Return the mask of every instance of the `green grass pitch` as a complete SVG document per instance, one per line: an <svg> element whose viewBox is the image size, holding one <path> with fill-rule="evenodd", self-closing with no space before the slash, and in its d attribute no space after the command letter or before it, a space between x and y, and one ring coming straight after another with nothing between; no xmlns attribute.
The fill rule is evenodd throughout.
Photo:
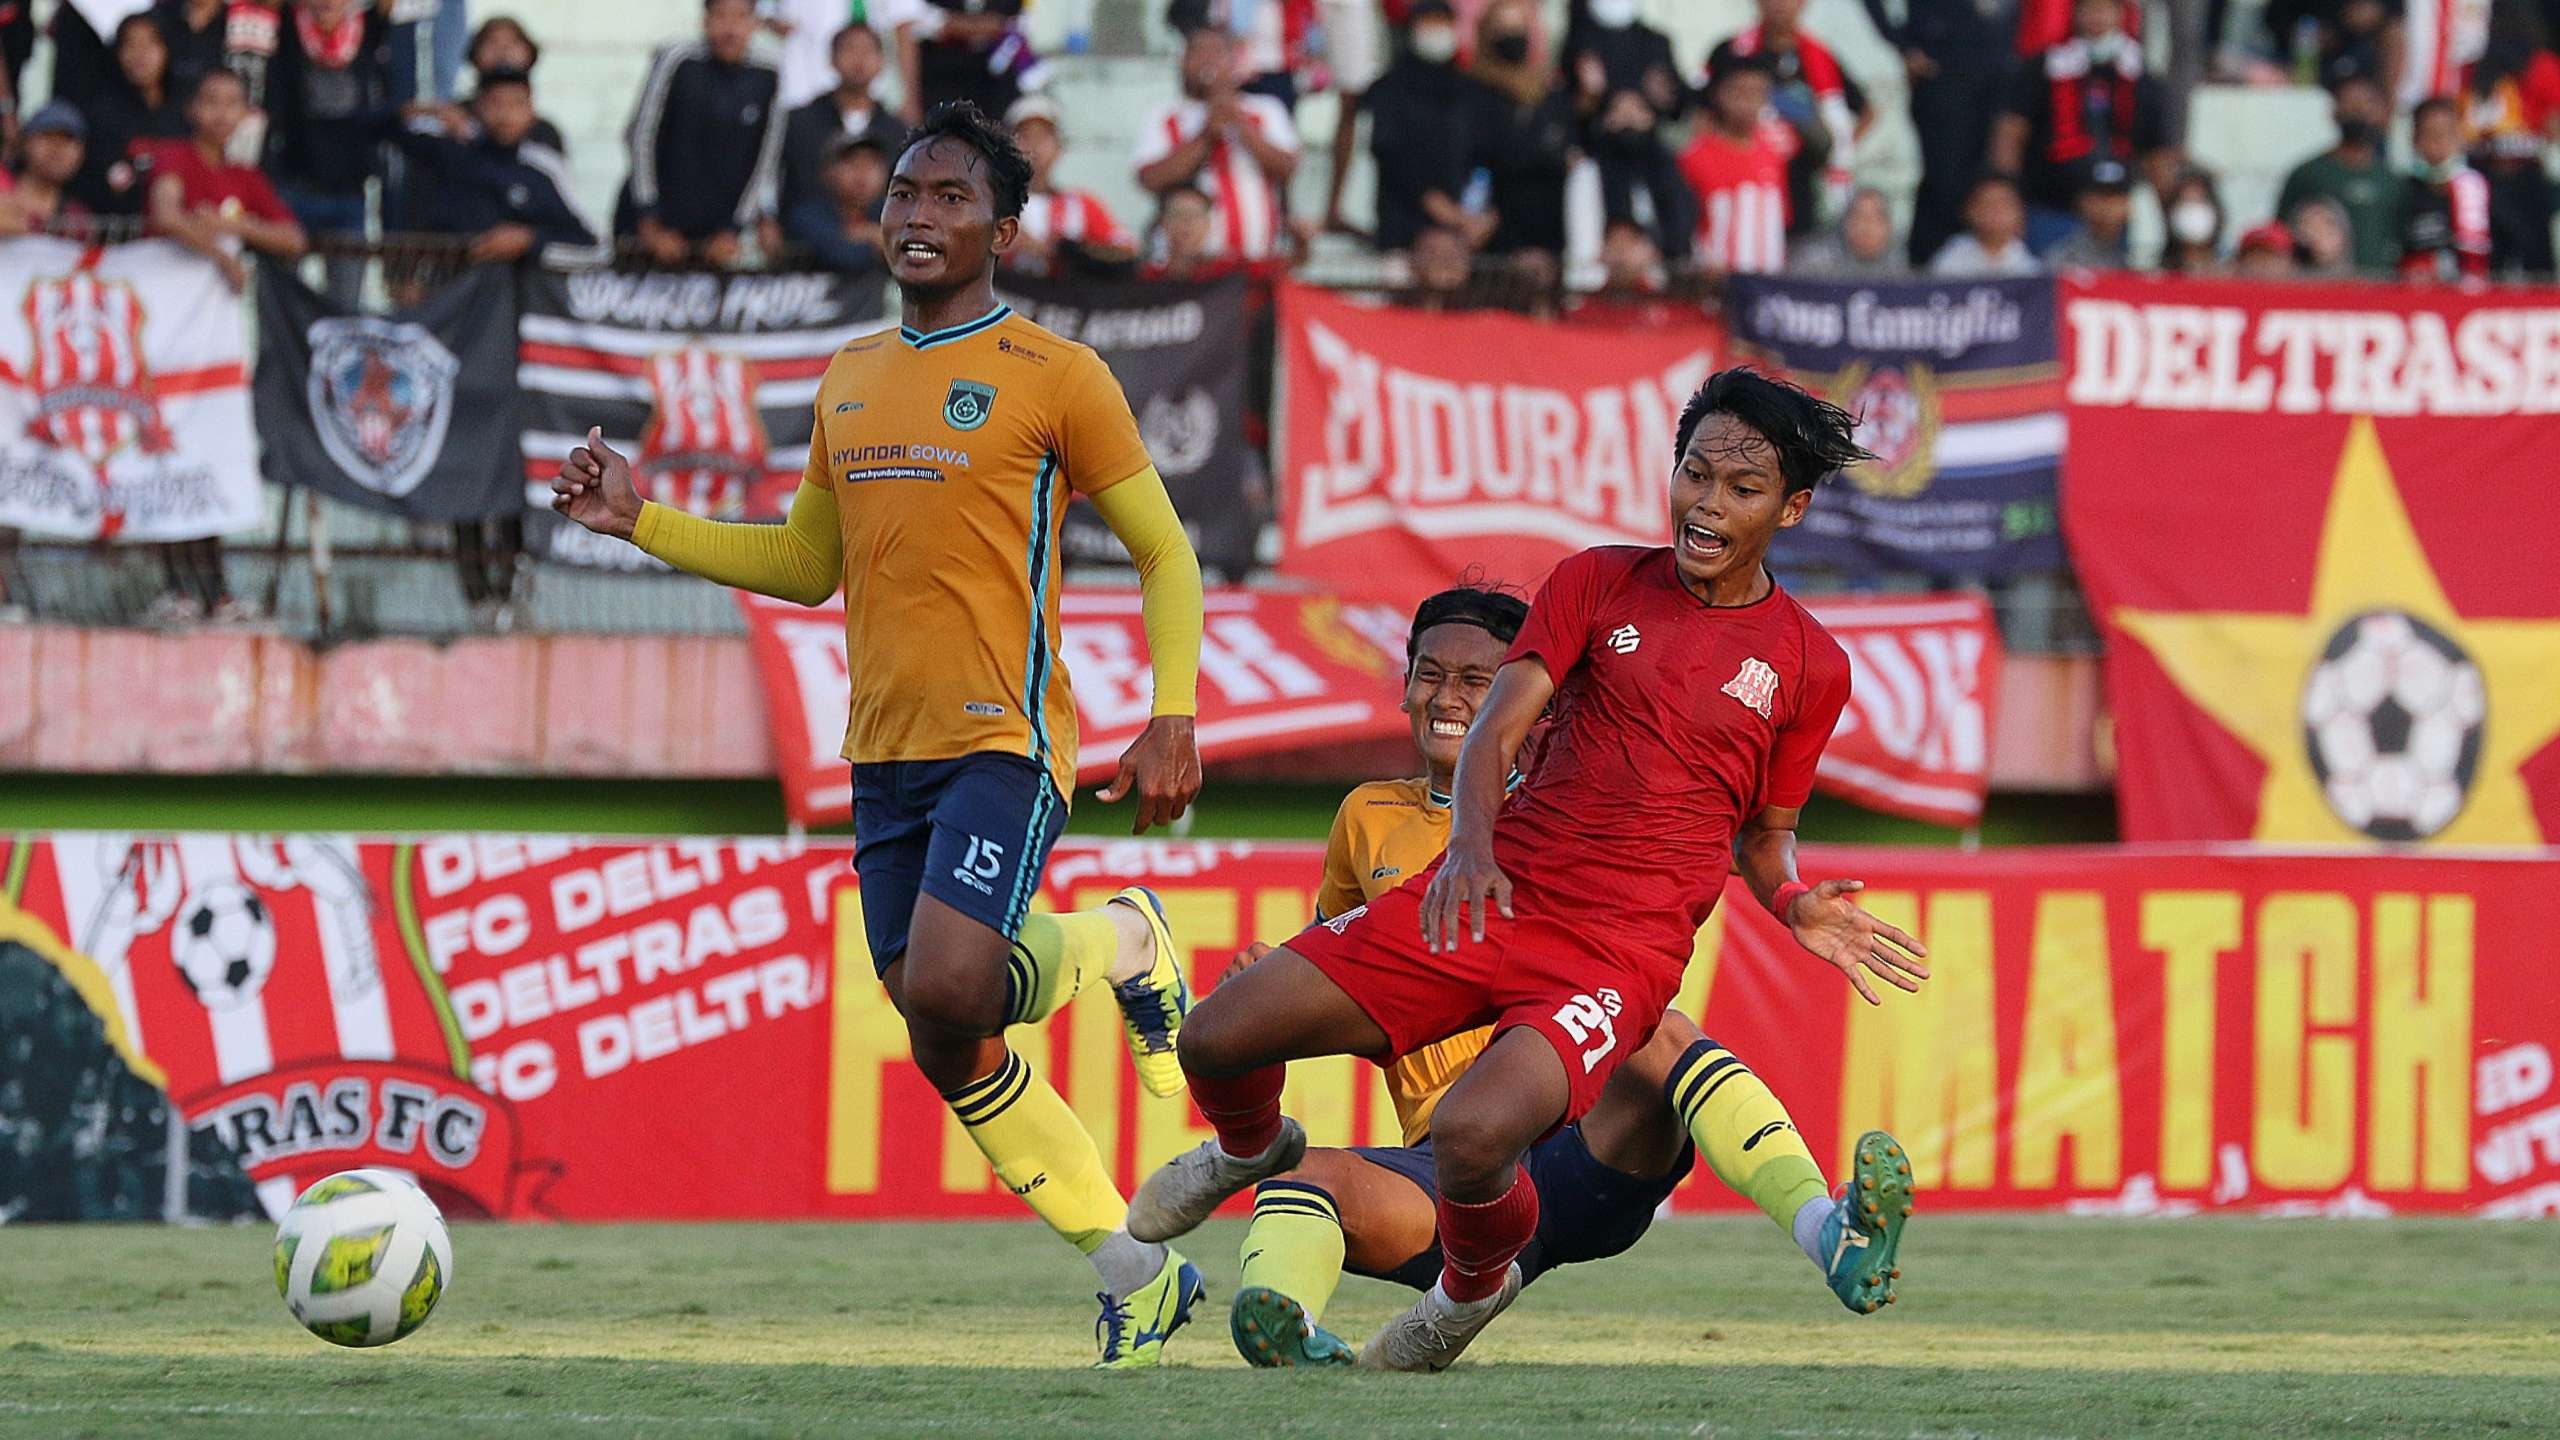
<svg viewBox="0 0 2560 1440"><path fill-rule="evenodd" d="M1757 1218L1666 1221L1630 1256L1546 1278L1446 1376L1246 1371L1224 1335L1240 1225L1220 1221L1190 1246L1213 1284L1213 1307L1175 1342L1173 1369L1138 1375L1088 1374L1091 1274L1033 1225L458 1226L455 1286L422 1332L384 1351L337 1351L295 1329L272 1292L265 1229L0 1227L0 1433L39 1436L983 1436L1787 1436L1791 1437L2545 1435L2560 1433L2560 1294L2545 1278L2555 1232L2531 1223L1931 1218L1924 1209L1908 1240L1904 1303L1868 1320L1844 1313L1775 1230ZM1328 1317L1356 1338L1405 1303L1404 1291L1354 1279Z"/></svg>

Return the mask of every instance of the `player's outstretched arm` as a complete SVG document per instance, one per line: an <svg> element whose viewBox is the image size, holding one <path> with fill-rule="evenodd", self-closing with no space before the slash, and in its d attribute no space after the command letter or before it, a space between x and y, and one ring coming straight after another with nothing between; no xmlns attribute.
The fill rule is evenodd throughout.
<svg viewBox="0 0 2560 1440"><path fill-rule="evenodd" d="M1453 782L1452 830L1445 856L1420 908L1426 950L1455 952L1472 906L1471 939L1482 942L1488 917L1496 910L1511 919L1511 883L1493 859L1492 830L1520 748L1558 688L1544 661L1531 656L1506 663L1498 672L1464 744Z"/></svg>
<svg viewBox="0 0 2560 1440"><path fill-rule="evenodd" d="M1841 971L1868 1004L1882 1003L1864 972L1869 971L1905 991L1916 991L1929 974L1925 948L1915 938L1864 911L1849 897L1864 888L1863 880L1835 878L1809 885L1796 876L1795 847L1799 808L1771 806L1743 827L1735 840L1733 871L1744 879L1754 895L1788 927L1803 948Z"/></svg>
<svg viewBox="0 0 2560 1440"><path fill-rule="evenodd" d="M587 443L573 449L553 482L553 509L593 532L625 540L670 564L719 583L809 605L819 605L834 594L842 579L841 540L833 492L804 479L783 526L712 521L640 499L627 459L603 441L599 430L591 428Z"/></svg>
<svg viewBox="0 0 2560 1440"><path fill-rule="evenodd" d="M1203 782L1194 729L1200 648L1205 624L1205 597L1197 559L1158 472L1152 466L1092 494L1097 511L1129 551L1140 576L1142 616L1155 684L1150 726L1123 752L1115 778L1096 793L1099 799L1112 803L1134 792L1139 798L1132 834L1178 819L1196 798Z"/></svg>

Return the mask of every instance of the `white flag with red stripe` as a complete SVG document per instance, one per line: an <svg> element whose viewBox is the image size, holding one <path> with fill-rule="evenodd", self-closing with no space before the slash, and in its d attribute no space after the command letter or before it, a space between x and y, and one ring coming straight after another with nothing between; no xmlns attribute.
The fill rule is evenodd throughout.
<svg viewBox="0 0 2560 1440"><path fill-rule="evenodd" d="M90 248L49 236L0 241L0 492L0 525L71 537L161 541L201 538L255 528L264 516L246 382L243 306L214 264L165 240Z"/></svg>

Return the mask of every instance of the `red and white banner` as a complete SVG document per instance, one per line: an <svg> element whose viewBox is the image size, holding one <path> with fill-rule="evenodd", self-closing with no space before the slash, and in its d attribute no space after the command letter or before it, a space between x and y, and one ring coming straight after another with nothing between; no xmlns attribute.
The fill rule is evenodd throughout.
<svg viewBox="0 0 2560 1440"><path fill-rule="evenodd" d="M2003 652L1989 602L1977 593L1885 597L1821 597L1806 604L1845 649L1853 671L1850 701L1816 769L1816 788L1872 809L1962 828L1979 822L1988 785L1988 750Z"/></svg>
<svg viewBox="0 0 2560 1440"><path fill-rule="evenodd" d="M904 1027L871 974L846 846L749 839L590 843L559 837L449 836L412 841L67 835L0 840L0 957L31 951L61 972L137 1076L164 1087L198 1138L196 1164L240 1164L274 1206L308 1178L352 1164L387 1163L416 1174L461 1213L570 1219L1021 1216L908 1058ZM2560 1000L2544 980L2546 898L2560 883L2560 850L2498 859L2330 856L2152 849L1893 850L1811 846L1804 873L1864 879L1863 904L1926 941L1936 974L1921 993L1866 1007L1735 887L1699 937L1678 1003L1768 1080L1833 1173L1863 1128L1900 1134L1930 1210L2032 1208L2111 1214L2560 1215ZM1038 905L1081 909L1136 881L1158 889L1200 988L1249 940L1285 941L1308 917L1321 859L1316 845L1068 840L1050 863ZM1069 1101L1124 1187L1207 1132L1186 1100L1144 1097L1127 1065L1116 1007L1097 993L1009 1041ZM1373 1066L1341 1057L1294 1065L1285 1102L1319 1145L1363 1143L1396 1133ZM1703 1169L1678 1195L1680 1208L1740 1208ZM13 1123L93 1124L71 1111Z"/></svg>
<svg viewBox="0 0 2560 1440"><path fill-rule="evenodd" d="M1219 588L1207 594L1196 735L1208 763L1302 748L1396 737L1408 727L1400 707L1407 617L1389 607L1301 593ZM851 776L841 753L851 685L841 600L812 609L740 591L739 598L763 685L788 815L804 826L842 823L851 816ZM1061 599L1060 647L1077 698L1081 735L1078 775L1097 782L1112 775L1121 752L1143 731L1152 711L1152 685L1138 592L1133 589L1069 589Z"/></svg>
<svg viewBox="0 0 2560 1440"><path fill-rule="evenodd" d="M1563 557L1597 544L1667 544L1672 440L1679 411L1724 351L1724 332L1702 315L1694 325L1621 331L1557 325L1493 313L1451 315L1357 304L1306 286L1285 286L1279 299L1287 402L1281 467L1284 546L1279 569L1336 592L1409 604L1469 573L1532 587Z"/></svg>
<svg viewBox="0 0 2560 1440"><path fill-rule="evenodd" d="M2548 291L2285 285L2079 275L2062 281L2069 434L2062 513L2075 567L2107 641L2106 679L2116 730L2125 839L2466 847L2560 842L2560 587L2550 571L2560 538L2551 449L2560 429L2560 311Z"/></svg>
<svg viewBox="0 0 2560 1440"><path fill-rule="evenodd" d="M214 264L164 239L97 248L47 236L0 240L0 471L0 526L79 538L163 541L203 538L253 528L265 518L246 385L242 304Z"/></svg>

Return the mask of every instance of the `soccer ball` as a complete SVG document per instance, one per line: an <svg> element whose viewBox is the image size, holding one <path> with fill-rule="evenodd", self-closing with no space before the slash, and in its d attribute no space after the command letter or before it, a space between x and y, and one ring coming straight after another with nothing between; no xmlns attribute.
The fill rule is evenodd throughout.
<svg viewBox="0 0 2560 1440"><path fill-rule="evenodd" d="M191 894L182 910L171 943L171 957L196 996L209 1011L228 1011L245 1007L256 998L274 967L277 940L266 907L257 894L240 884L225 881Z"/></svg>
<svg viewBox="0 0 2560 1440"><path fill-rule="evenodd" d="M406 1336L426 1322L451 1278L453 1262L448 1234L438 1208L417 1185L385 1169L356 1169L332 1175L306 1189L282 1219L275 1245L273 1278L294 1319L323 1340L349 1347L382 1346Z"/></svg>
<svg viewBox="0 0 2560 1440"><path fill-rule="evenodd" d="M2477 771L2486 707L2482 673L2452 638L2407 614L2381 610L2351 618L2332 636L2302 689L2301 714L2308 756L2329 806L2342 822L2379 841L2416 841L2441 831L2460 813Z"/></svg>

